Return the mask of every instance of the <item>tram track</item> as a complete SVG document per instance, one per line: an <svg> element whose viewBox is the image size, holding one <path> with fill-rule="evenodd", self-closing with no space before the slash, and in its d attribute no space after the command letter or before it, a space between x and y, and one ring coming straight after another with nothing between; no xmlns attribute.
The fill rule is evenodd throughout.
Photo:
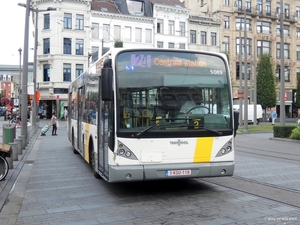
<svg viewBox="0 0 300 225"><path fill-rule="evenodd" d="M292 189L285 188L270 184L264 183L258 181L237 176L230 177L224 177L208 178L204 178L198 179L211 184L217 185L246 193L260 197L270 200L282 203L299 208L300 208L300 191Z"/></svg>
<svg viewBox="0 0 300 225"><path fill-rule="evenodd" d="M236 151L241 153L245 153L250 155L261 156L280 159L292 161L300 161L300 154L295 154L284 152L277 152L273 150L264 149L262 153L262 151L261 149L250 147L248 147L236 145ZM245 150L246 149L248 150Z"/></svg>

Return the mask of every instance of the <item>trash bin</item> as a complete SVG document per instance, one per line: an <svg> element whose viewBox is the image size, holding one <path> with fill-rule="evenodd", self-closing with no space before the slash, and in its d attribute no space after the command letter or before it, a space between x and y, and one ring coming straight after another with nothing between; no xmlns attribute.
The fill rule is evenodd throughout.
<svg viewBox="0 0 300 225"><path fill-rule="evenodd" d="M16 128L15 124L3 124L3 143L6 144L11 143L9 142L14 142L14 140L16 137Z"/></svg>

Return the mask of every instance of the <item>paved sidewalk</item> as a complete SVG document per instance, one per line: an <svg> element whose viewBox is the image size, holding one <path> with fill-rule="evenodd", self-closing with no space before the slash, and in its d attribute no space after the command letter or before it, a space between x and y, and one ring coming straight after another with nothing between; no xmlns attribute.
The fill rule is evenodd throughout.
<svg viewBox="0 0 300 225"><path fill-rule="evenodd" d="M47 140L47 138L51 138L55 139L53 144L51 142L48 146L50 151L53 146L60 143L67 141L66 136L66 121L60 121L58 131L57 130L58 136L51 136L51 127L45 136L40 136L41 128L46 125L50 123L50 120L41 120L37 129L35 133L30 139L29 143L23 151L21 155L18 155L18 161L13 161L13 169L10 169L6 179L0 182L0 224L7 225L12 225L16 224L16 221L20 212L20 208L25 196L24 196L32 170L32 166L40 149L40 146L43 140L43 137ZM2 129L4 123L6 125L9 121L4 121L2 116L0 119L0 125ZM16 138L21 134L21 128L17 126L16 131ZM1 140L3 135L3 130L1 129L0 136ZM29 133L32 128L28 128ZM60 131L63 135L59 135Z"/></svg>

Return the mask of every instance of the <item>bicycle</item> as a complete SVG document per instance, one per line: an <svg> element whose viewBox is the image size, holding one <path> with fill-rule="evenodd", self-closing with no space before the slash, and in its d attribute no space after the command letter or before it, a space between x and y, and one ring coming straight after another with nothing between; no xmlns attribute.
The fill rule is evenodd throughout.
<svg viewBox="0 0 300 225"><path fill-rule="evenodd" d="M9 165L6 159L7 153L3 152L0 152L0 181L4 180L8 173L9 169Z"/></svg>

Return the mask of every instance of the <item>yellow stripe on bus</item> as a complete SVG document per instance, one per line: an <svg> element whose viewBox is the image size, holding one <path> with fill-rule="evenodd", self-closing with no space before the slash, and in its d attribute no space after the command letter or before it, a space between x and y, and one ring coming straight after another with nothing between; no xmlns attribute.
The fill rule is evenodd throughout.
<svg viewBox="0 0 300 225"><path fill-rule="evenodd" d="M195 163L200 162L209 162L211 159L211 155L213 143L214 138L210 137L206 137L208 138L197 138L197 139L194 156L194 161Z"/></svg>
<svg viewBox="0 0 300 225"><path fill-rule="evenodd" d="M84 138L85 138L84 143L85 143L84 148L84 159L89 163L90 163L89 160L89 151L88 147L89 143L87 142L89 142L89 138L90 124L86 123L85 127Z"/></svg>

